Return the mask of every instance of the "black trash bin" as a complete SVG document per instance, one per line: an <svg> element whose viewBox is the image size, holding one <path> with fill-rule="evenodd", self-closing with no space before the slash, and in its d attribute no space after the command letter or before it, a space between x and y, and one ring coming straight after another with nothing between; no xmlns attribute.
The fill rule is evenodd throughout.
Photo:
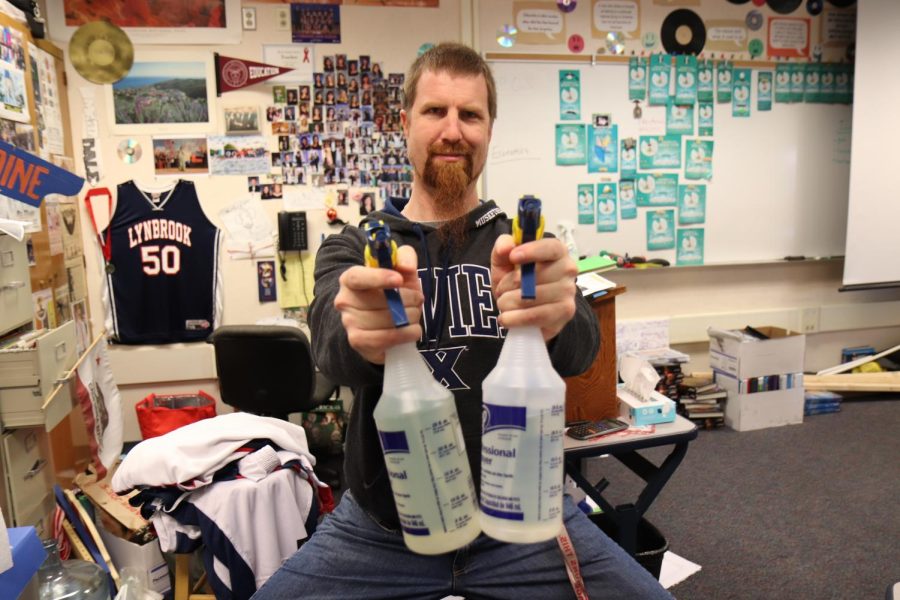
<svg viewBox="0 0 900 600"><path fill-rule="evenodd" d="M668 548L668 542L664 535L647 519L642 517L638 524L637 530L636 551L633 556L635 560L651 573L655 578L659 579L664 555ZM610 538L619 543L618 527L612 519L605 513L596 513L589 515L590 520L603 530Z"/></svg>

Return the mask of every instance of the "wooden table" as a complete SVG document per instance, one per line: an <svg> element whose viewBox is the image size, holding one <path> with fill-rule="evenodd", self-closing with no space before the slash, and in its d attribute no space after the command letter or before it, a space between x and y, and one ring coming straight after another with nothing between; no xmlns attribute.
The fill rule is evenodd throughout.
<svg viewBox="0 0 900 600"><path fill-rule="evenodd" d="M609 418L617 416L616 388L617 380L616 351L616 326L615 297L627 291L625 286L618 285L590 302L598 319L600 334L600 349L593 363L587 371L578 376L565 378L567 386L566 399L566 421Z"/></svg>

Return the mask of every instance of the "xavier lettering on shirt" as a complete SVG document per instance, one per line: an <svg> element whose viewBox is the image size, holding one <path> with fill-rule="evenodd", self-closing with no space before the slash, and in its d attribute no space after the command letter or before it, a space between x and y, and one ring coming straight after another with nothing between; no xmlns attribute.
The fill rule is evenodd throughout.
<svg viewBox="0 0 900 600"><path fill-rule="evenodd" d="M448 267L446 279L441 268L433 269L433 279L430 286L424 284L429 273L428 269L420 269L418 274L425 294L423 335L426 340L435 341L440 340L443 323L438 323L438 293L444 293L444 320L449 316L449 327L446 334L450 339L478 337L487 338L503 338L505 334L498 321L498 315L491 289L490 268L474 264L461 264ZM435 378L450 390L469 389L469 385L460 377L455 368L457 362L469 346L462 345L419 351L432 370ZM428 289L433 290L433 296L429 296Z"/></svg>
<svg viewBox="0 0 900 600"><path fill-rule="evenodd" d="M192 227L169 219L150 219L128 227L129 248L133 248L148 241L159 239L165 239L181 243L190 248Z"/></svg>

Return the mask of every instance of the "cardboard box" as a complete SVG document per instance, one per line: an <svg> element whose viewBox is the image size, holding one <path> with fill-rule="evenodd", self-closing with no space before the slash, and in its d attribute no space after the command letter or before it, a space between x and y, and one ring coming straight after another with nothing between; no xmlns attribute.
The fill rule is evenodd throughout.
<svg viewBox="0 0 900 600"><path fill-rule="evenodd" d="M725 424L738 431L746 431L770 427L802 423L804 396L802 373L805 355L805 335L775 327L760 327L756 329L768 336L769 340L747 340L738 332L710 330L710 362L715 375L715 381L729 393L725 406Z"/></svg>
<svg viewBox="0 0 900 600"><path fill-rule="evenodd" d="M165 594L171 590L171 586L168 566L161 553L159 543L157 539L144 544L137 544L121 538L106 530L101 523L98 523L98 532L106 547L115 566L120 572L125 567L136 567L146 570L148 586L150 590Z"/></svg>

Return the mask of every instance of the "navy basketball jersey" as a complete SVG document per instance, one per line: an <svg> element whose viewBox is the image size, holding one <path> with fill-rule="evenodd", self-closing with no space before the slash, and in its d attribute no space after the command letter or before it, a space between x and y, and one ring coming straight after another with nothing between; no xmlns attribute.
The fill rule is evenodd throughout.
<svg viewBox="0 0 900 600"><path fill-rule="evenodd" d="M158 344L206 340L220 319L221 301L218 266L220 233L202 211L193 182L179 180L172 189L159 193L140 190L132 180L118 185L116 206L107 229L101 237L110 240L110 255L106 265L107 292L106 303L106 325L115 341L125 344Z"/></svg>

